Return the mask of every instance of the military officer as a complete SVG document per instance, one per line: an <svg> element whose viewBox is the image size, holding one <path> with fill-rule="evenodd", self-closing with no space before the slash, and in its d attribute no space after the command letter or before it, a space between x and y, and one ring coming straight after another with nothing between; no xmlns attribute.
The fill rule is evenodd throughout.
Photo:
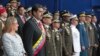
<svg viewBox="0 0 100 56"><path fill-rule="evenodd" d="M84 12L83 12L78 15L79 17L79 23L77 27L80 33L80 39L81 43L80 41L81 45L81 51L80 56L88 56L88 49L89 47L88 36L85 25L85 16L86 16Z"/></svg>
<svg viewBox="0 0 100 56"><path fill-rule="evenodd" d="M94 30L91 24L91 22L92 16L89 14L87 14L86 17L86 23L85 21L86 25L86 29L88 34L89 44L89 56L92 56L93 48L95 44L95 39Z"/></svg>
<svg viewBox="0 0 100 56"><path fill-rule="evenodd" d="M52 31L53 43L55 54L55 56L62 56L62 38L60 28L60 20L56 19L54 21L53 19L52 26Z"/></svg>
<svg viewBox="0 0 100 56"><path fill-rule="evenodd" d="M62 13L62 22L61 23L62 33L63 43L62 41L63 45L63 56L71 56L73 51L72 50L72 35L70 25L70 19L69 19L71 15L70 14L69 12L65 11Z"/></svg>
<svg viewBox="0 0 100 56"><path fill-rule="evenodd" d="M51 29L50 23L51 25L52 21L52 16L50 12L45 12L43 16L43 19L42 19L46 33L46 39L45 50L46 48L45 52L46 56L55 56L54 51L53 44L53 40L51 32L52 34Z"/></svg>
<svg viewBox="0 0 100 56"><path fill-rule="evenodd" d="M95 44L93 48L93 56L100 56L96 54L99 52L96 50L99 50L98 45L99 47L99 40L98 42L99 38L99 35L98 30L96 25L97 21L97 19L95 15L92 15L92 20L91 18L92 21L91 22L94 32L94 39L95 37L94 42Z"/></svg>
<svg viewBox="0 0 100 56"><path fill-rule="evenodd" d="M59 11L55 11L53 15L54 17L54 19L58 19L59 21L60 17L60 12Z"/></svg>
<svg viewBox="0 0 100 56"><path fill-rule="evenodd" d="M72 56L80 56L81 49L80 40L80 33L76 27L78 24L78 20L77 15L72 15L70 19L71 24L70 28L71 27L72 34L73 42L73 50L74 52Z"/></svg>
<svg viewBox="0 0 100 56"><path fill-rule="evenodd" d="M15 16L17 13L18 4L18 0L11 0L9 1L10 5L10 11L8 11L8 16Z"/></svg>

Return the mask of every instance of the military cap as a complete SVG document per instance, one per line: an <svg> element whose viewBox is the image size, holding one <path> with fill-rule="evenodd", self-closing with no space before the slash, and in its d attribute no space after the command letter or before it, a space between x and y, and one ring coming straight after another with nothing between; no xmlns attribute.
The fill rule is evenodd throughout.
<svg viewBox="0 0 100 56"><path fill-rule="evenodd" d="M85 12L81 12L79 15L79 17L85 17L86 15L86 13Z"/></svg>
<svg viewBox="0 0 100 56"><path fill-rule="evenodd" d="M16 3L19 1L17 0L10 0L11 3L15 2Z"/></svg>
<svg viewBox="0 0 100 56"><path fill-rule="evenodd" d="M90 14L86 14L86 17L92 17L92 15Z"/></svg>
<svg viewBox="0 0 100 56"><path fill-rule="evenodd" d="M43 18L51 18L52 16L53 15L49 12L46 12L43 14Z"/></svg>
<svg viewBox="0 0 100 56"><path fill-rule="evenodd" d="M53 23L60 23L60 20L56 19L55 20L54 18Z"/></svg>
<svg viewBox="0 0 100 56"><path fill-rule="evenodd" d="M32 9L32 7L28 7L30 8L27 8L27 12L31 11Z"/></svg>
<svg viewBox="0 0 100 56"><path fill-rule="evenodd" d="M55 11L54 14L55 15L60 15L60 12L59 11Z"/></svg>
<svg viewBox="0 0 100 56"><path fill-rule="evenodd" d="M72 19L77 20L78 20L78 18L76 14L74 16L73 14L70 18L70 20L74 20Z"/></svg>
<svg viewBox="0 0 100 56"><path fill-rule="evenodd" d="M62 13L62 16L71 16L69 11L64 10Z"/></svg>

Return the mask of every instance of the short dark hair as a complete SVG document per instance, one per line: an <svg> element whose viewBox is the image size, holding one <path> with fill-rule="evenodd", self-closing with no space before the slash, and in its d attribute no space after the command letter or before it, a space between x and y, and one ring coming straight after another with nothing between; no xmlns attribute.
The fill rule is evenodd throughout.
<svg viewBox="0 0 100 56"><path fill-rule="evenodd" d="M23 6L18 6L17 10L20 10L20 8L26 8Z"/></svg>
<svg viewBox="0 0 100 56"><path fill-rule="evenodd" d="M35 4L32 8L32 13L34 11L38 11L38 8L42 8L44 7L40 4Z"/></svg>

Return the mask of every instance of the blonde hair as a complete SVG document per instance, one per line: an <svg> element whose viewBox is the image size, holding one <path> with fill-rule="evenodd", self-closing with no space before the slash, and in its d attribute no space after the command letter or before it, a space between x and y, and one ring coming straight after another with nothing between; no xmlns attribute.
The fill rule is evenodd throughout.
<svg viewBox="0 0 100 56"><path fill-rule="evenodd" d="M10 16L10 18L9 16L5 22L5 25L4 32L9 32L13 29L11 29L11 25L16 21L18 20L14 17L12 16Z"/></svg>

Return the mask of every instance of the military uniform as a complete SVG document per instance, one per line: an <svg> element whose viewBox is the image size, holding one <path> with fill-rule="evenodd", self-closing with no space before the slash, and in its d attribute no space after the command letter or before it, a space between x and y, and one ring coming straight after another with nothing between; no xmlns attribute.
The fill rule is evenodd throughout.
<svg viewBox="0 0 100 56"><path fill-rule="evenodd" d="M63 50L63 56L71 56L73 52L72 49L72 41L73 43L72 39L72 35L70 26L70 22L69 21L65 21L63 20L61 24L62 32L62 38ZM69 12L65 12L61 15L63 16L61 17L66 16L70 17L70 16ZM64 18L62 18L62 19L63 19Z"/></svg>
<svg viewBox="0 0 100 56"><path fill-rule="evenodd" d="M55 54L55 56L62 56L62 39L61 30L59 28L55 28L54 26L56 22L56 25L58 23L59 25L60 21L61 20L56 19L52 21L54 22L51 24L53 24L52 27L52 31L53 43Z"/></svg>
<svg viewBox="0 0 100 56"><path fill-rule="evenodd" d="M93 48L95 44L94 32L93 28L90 23L86 23L86 28L88 33L89 45L89 56L92 56Z"/></svg>
<svg viewBox="0 0 100 56"><path fill-rule="evenodd" d="M72 49L72 35L71 30L69 26L69 23L64 23L66 24L62 23L62 27L63 27L62 30L62 34L63 38L62 36L63 40L63 43L62 41L63 45L63 50L65 54L65 56L71 56L72 52L73 52ZM65 26L63 26L63 25L64 25Z"/></svg>
<svg viewBox="0 0 100 56"><path fill-rule="evenodd" d="M89 56L92 56L93 48L95 44L95 39L94 30L90 22L86 22L85 25L86 25L86 29L88 34L89 44ZM86 15L86 16L91 18L93 16L89 15Z"/></svg>
<svg viewBox="0 0 100 56"><path fill-rule="evenodd" d="M45 23L44 20L49 19L53 20L51 19L52 17L50 12L45 12L43 16L43 20L42 18L43 21L46 34L46 38L45 49L45 55L48 56L55 56L53 44L52 31L50 25ZM48 22L47 21L47 23L48 23Z"/></svg>
<svg viewBox="0 0 100 56"><path fill-rule="evenodd" d="M82 20L82 22L81 20L77 26L78 29L80 33L80 39L81 47L81 51L80 56L88 56L88 51L89 45L88 36L84 22L86 22ZM87 16L83 13L80 13L79 15L79 19L83 19L83 18L80 17L84 17L85 20L85 16Z"/></svg>
<svg viewBox="0 0 100 56"><path fill-rule="evenodd" d="M8 16L15 16L17 13L17 8L15 8L11 6L9 11L8 12ZM8 2L13 3L18 3L18 0L11 0Z"/></svg>
<svg viewBox="0 0 100 56"><path fill-rule="evenodd" d="M46 28L46 26L44 26L46 31L46 43L45 45L46 51L45 50L46 54L45 52L46 56L55 56L54 51L53 42L52 33L50 28Z"/></svg>

